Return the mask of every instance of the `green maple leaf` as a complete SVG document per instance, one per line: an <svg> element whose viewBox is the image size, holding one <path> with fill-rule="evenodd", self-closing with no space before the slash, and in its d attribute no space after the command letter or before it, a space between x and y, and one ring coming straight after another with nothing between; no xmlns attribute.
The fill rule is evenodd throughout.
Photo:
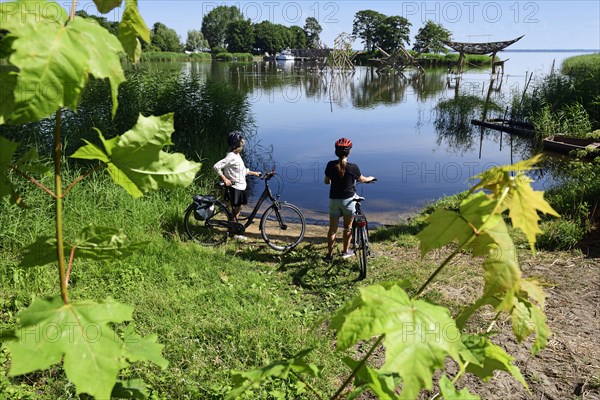
<svg viewBox="0 0 600 400"><path fill-rule="evenodd" d="M226 399L235 399L242 395L247 389L267 379L274 378L286 379L292 371L299 374L303 373L312 376L318 376L320 373L320 369L314 365L306 362L303 358L311 352L310 350L304 350L299 353L290 359L277 361L270 364L264 367L248 371L235 372L232 374L233 384L233 388L226 397Z"/></svg>
<svg viewBox="0 0 600 400"><path fill-rule="evenodd" d="M357 371L354 384L355 388L347 397L347 400L351 400L357 397L368 389L369 389L376 395L379 400L392 400L398 398L395 392L395 388L400 384L399 380L392 375L385 375L380 373L375 369L368 367L364 362ZM354 370L355 370L360 362L348 357L343 358L344 363Z"/></svg>
<svg viewBox="0 0 600 400"><path fill-rule="evenodd" d="M150 31L138 11L137 0L126 0L125 9L119 27L119 32L118 36L127 54L134 63L137 63L141 55L141 44L138 38L141 38L145 43L150 43Z"/></svg>
<svg viewBox="0 0 600 400"><path fill-rule="evenodd" d="M41 0L6 3L0 10L0 17L3 23L2 28L8 31L12 39L9 63L18 68L14 100L11 116L11 123L24 123L38 120L50 116L59 108L66 107L76 110L84 87L90 74L100 79L109 79L113 101L113 115L116 109L118 84L126 80L120 64L119 53L124 51L117 38L99 25L96 21L77 17L70 22L63 8L55 3ZM53 10L52 18L45 14L49 9Z"/></svg>
<svg viewBox="0 0 600 400"><path fill-rule="evenodd" d="M520 286L521 278L521 272L515 247L506 225L500 215L498 215L494 217L496 224L488 228L471 243L470 247L473 251L473 255L484 256L485 258L483 263L484 271L484 296L499 296L504 299L497 308L509 310L512 306L512 300L518 291Z"/></svg>
<svg viewBox="0 0 600 400"><path fill-rule="evenodd" d="M520 296L526 298L530 298L537 302L542 309L544 308L545 304L546 295L544 291L537 280L533 279L522 279L520 285L520 290L526 294L526 296Z"/></svg>
<svg viewBox="0 0 600 400"><path fill-rule="evenodd" d="M473 335L463 334L462 341L467 349L461 356L468 352L468 356L476 360L470 362L467 366L466 371L475 375L485 382L489 381L494 375L494 371L501 370L509 373L528 390L528 386L518 367L513 364L514 359L510 356L500 347L494 344L485 335Z"/></svg>
<svg viewBox="0 0 600 400"><path fill-rule="evenodd" d="M429 225L416 235L420 242L421 257L433 249L440 248L455 241L461 243L465 241L473 234L473 230L463 218L455 212L446 210L439 209L426 219Z"/></svg>
<svg viewBox="0 0 600 400"><path fill-rule="evenodd" d="M496 202L482 193L478 193L470 196L460 203L459 213L441 209L436 211L425 220L429 225L417 235L420 241L420 248L422 257L428 252L435 248L439 248L456 241L463 245L475 235L479 235L480 231L485 229L489 224L494 225L496 221L486 222L491 218L491 214L496 206Z"/></svg>
<svg viewBox="0 0 600 400"><path fill-rule="evenodd" d="M513 332L519 342L535 332L535 339L531 351L534 356L546 346L548 338L550 335L550 330L546 323L546 317L541 308L525 299L517 296L514 300L513 307L511 311L511 316Z"/></svg>
<svg viewBox="0 0 600 400"><path fill-rule="evenodd" d="M83 301L64 304L60 296L52 298L40 299L35 300L30 307L19 314L21 324L15 331L15 339L3 343L11 354L12 358L9 374L13 376L45 369L63 360L63 367L69 380L75 385L77 394L86 393L100 399L108 399L115 384L119 370L128 366L128 353L123 342L110 326L111 323L120 323L131 319L132 308L111 300L106 300L101 302ZM158 360L162 358L157 347L152 349L152 356L144 359ZM139 352L136 361L142 360Z"/></svg>
<svg viewBox="0 0 600 400"><path fill-rule="evenodd" d="M89 259L105 261L115 259L121 259L129 256L144 246L146 242L129 243L122 229L118 229L107 227L101 227L91 224L83 229L75 239L71 242L67 242L64 251L64 257L68 258L74 246L76 259ZM57 246L56 237L40 237L32 244L25 248L23 258L19 266L26 267L38 266L56 262L56 250Z"/></svg>
<svg viewBox="0 0 600 400"><path fill-rule="evenodd" d="M149 361L159 366L164 369L168 366L168 362L161 353L164 346L156 342L158 338L156 334L153 334L143 337L134 331L134 327L131 325L126 328L123 334L123 341L122 354L128 361L134 363L144 361Z"/></svg>
<svg viewBox="0 0 600 400"><path fill-rule="evenodd" d="M540 233L538 212L544 213L558 217L559 215L543 198L543 191L535 191L531 186L532 180L523 173L532 169L542 156L538 154L530 159L521 161L512 165L492 168L479 175L480 182L472 188L471 193L481 188L490 191L493 198L499 198L508 188L508 192L499 211L509 210L509 216L514 227L522 230L527 237L531 250L535 252L536 235Z"/></svg>
<svg viewBox="0 0 600 400"><path fill-rule="evenodd" d="M398 374L403 380L401 398L415 398L422 388L432 389L432 373L438 368L443 368L444 359L449 355L460 363L459 352L463 347L460 341L460 334L447 308L431 304L424 300L411 300L403 289L395 285L387 286L376 285L360 289L360 296L337 311L331 322L331 327L337 330L337 350L346 350L361 340L368 340L375 336L385 335L384 344L386 351L386 360L380 372L387 374Z"/></svg>
<svg viewBox="0 0 600 400"><path fill-rule="evenodd" d="M511 165L492 167L474 178L480 178L480 181L470 189L470 192L474 192L479 189L485 189L491 192L494 197L499 197L505 187L507 187L512 179L511 173L521 174L528 171L532 170L542 157L541 153L527 160L523 160Z"/></svg>
<svg viewBox="0 0 600 400"><path fill-rule="evenodd" d="M523 175L519 175L513 180L513 184L505 202L506 207L509 211L509 216L514 227L522 230L526 235L532 251L535 252L536 235L542 232L538 223L540 219L537 211L558 217L560 216L543 198L543 191L535 191L531 186L531 180Z"/></svg>
<svg viewBox="0 0 600 400"><path fill-rule="evenodd" d="M469 392L467 388L457 391L453 383L443 374L438 383L440 388L441 393L444 399L449 400L478 400L481 398L477 395L473 394Z"/></svg>
<svg viewBox="0 0 600 400"><path fill-rule="evenodd" d="M99 12L105 14L109 12L115 8L121 5L122 1L123 0L94 0L94 2Z"/></svg>
<svg viewBox="0 0 600 400"><path fill-rule="evenodd" d="M468 222L472 228L472 231L477 235L481 231L486 230L488 226L495 226L496 220L489 220L494 217L492 214L496 207L497 202L493 199L491 199L483 193L481 192L469 196L461 202L459 211L462 218Z"/></svg>
<svg viewBox="0 0 600 400"><path fill-rule="evenodd" d="M118 85L126 80L125 79L119 56L124 50L120 42L104 28L99 25L95 20L76 17L70 27L78 30L85 43L88 54L88 58L87 62L90 73L97 78L102 79L108 79L111 87L112 109L111 111L114 118L118 105Z"/></svg>
<svg viewBox="0 0 600 400"><path fill-rule="evenodd" d="M108 170L113 180L134 197L140 197L145 192L162 188L184 187L191 184L201 164L186 160L181 153L167 153L162 151L162 147L173 144L170 139L173 131L173 114L166 114L159 117L153 116L147 117L140 115L136 124L132 129L117 137L107 140L98 131L104 150L86 141L87 145L77 150L71 157L76 158L98 160L108 164Z"/></svg>

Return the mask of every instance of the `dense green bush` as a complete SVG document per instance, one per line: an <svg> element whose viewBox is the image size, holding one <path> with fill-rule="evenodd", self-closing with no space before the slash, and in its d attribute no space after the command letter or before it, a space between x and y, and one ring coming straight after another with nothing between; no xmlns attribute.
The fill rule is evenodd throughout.
<svg viewBox="0 0 600 400"><path fill-rule="evenodd" d="M253 57L250 53L233 53L223 52L215 55L215 59L221 61L252 61Z"/></svg>
<svg viewBox="0 0 600 400"><path fill-rule="evenodd" d="M142 53L141 58L142 62L167 61L188 61L190 58L189 54L174 52L149 51Z"/></svg>
<svg viewBox="0 0 600 400"><path fill-rule="evenodd" d="M569 250L574 249L587 233L585 227L581 225L578 221L559 219L558 220L544 221L540 226L543 232L538 236L536 246L539 249L552 251L561 250Z"/></svg>
<svg viewBox="0 0 600 400"><path fill-rule="evenodd" d="M100 130L105 137L109 138L126 131L134 125L140 113L144 115L161 115L175 111L175 131L173 135L174 149L184 153L189 158L206 161L203 166L203 172L226 153L226 134L233 130L242 130L249 136L255 131L250 106L244 95L227 83L203 80L193 74L177 74L163 69L153 70L143 67L126 72L127 81L119 87L119 106L115 118L111 118L110 89L106 81L93 80L87 85L77 113L67 111L63 112L63 130L68 133L69 140L66 144L65 152L69 154L82 144L83 139L96 143L99 139L94 129ZM15 140L28 140L41 149L41 153L49 154L52 148L50 120L43 120L36 123L14 126L4 125L0 127L0 134Z"/></svg>
<svg viewBox="0 0 600 400"><path fill-rule="evenodd" d="M516 119L528 118L533 121L538 120L548 120L549 115L555 123L567 119L581 121L581 113L576 104L581 105L589 117L590 130L600 128L600 54L593 54L566 58L561 67L561 73L552 73L544 77L533 84L532 89L523 95L519 93L512 98L511 118ZM577 125L564 127L562 129L578 131ZM542 135L551 132L541 132Z"/></svg>

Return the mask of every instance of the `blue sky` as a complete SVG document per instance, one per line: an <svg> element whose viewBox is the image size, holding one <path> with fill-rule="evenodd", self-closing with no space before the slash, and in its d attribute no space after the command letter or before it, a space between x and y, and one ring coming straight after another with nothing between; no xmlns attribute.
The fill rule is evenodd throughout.
<svg viewBox="0 0 600 400"><path fill-rule="evenodd" d="M219 5L237 5L246 17L256 23L265 20L290 26L295 25L303 26L307 17L316 17L323 28L321 38L325 44L332 48L335 37L343 32L351 33L353 17L357 11L369 9L388 15L403 15L412 23L411 40L425 21L430 19L443 25L452 32L454 40L476 42L508 40L524 34L524 38L510 49L539 49L543 48L560 49L600 49L600 2L594 0L572 1L388 1L288 1L272 0L238 1L156 0L139 0L140 11L149 26L159 21L176 30L183 42L187 38L187 30L200 29L203 15ZM79 8L92 9L93 3L89 1L79 3ZM106 16L113 21L119 18L118 10ZM358 49L363 47L359 41L353 46Z"/></svg>

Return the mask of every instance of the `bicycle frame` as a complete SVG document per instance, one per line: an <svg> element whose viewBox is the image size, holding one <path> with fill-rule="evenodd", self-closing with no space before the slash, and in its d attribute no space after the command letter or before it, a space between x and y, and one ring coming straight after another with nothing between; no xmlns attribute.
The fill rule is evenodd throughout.
<svg viewBox="0 0 600 400"><path fill-rule="evenodd" d="M273 196L268 181L275 175L273 171L265 174L264 181L265 179L265 187L260 197L250 215L246 217L238 219L238 224L241 220L246 222L242 225L246 228L250 226L252 223L264 201L268 199L272 203L276 205L279 203L278 196ZM284 225L280 219L279 224ZM225 186L223 189L226 190ZM228 204L230 206L232 205Z"/></svg>
<svg viewBox="0 0 600 400"><path fill-rule="evenodd" d="M279 195L273 195L268 181L275 175L275 170L264 174L265 187L251 213L247 217L237 219L233 218L230 201L227 197L228 192L225 184L221 182L217 185L222 191L221 199L207 196L195 195L193 203L186 209L184 216L184 226L188 236L202 244L213 245L223 243L229 236L243 235L247 227L252 224L264 202L269 200L271 204L267 205L260 219L259 230L262 237L269 247L279 251L288 251L298 245L304 237L306 226L306 222L301 210L293 204L279 200ZM214 204L216 208L204 214L197 215L199 208L206 209L206 204Z"/></svg>

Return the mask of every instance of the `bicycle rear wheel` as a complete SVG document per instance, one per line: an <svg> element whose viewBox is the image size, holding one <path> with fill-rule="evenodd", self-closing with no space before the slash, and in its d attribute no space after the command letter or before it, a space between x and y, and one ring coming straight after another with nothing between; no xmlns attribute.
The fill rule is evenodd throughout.
<svg viewBox="0 0 600 400"><path fill-rule="evenodd" d="M356 240L356 247L355 251L358 257L359 261L359 280L365 279L367 271L367 259L369 250L368 247L368 235L366 227L361 227L356 230L357 237Z"/></svg>
<svg viewBox="0 0 600 400"><path fill-rule="evenodd" d="M303 240L306 227L305 219L300 209L293 205L288 203L280 203L278 206L274 204L267 209L261 218L260 225L261 234L266 243L273 249L281 251L287 251L293 249Z"/></svg>
<svg viewBox="0 0 600 400"><path fill-rule="evenodd" d="M230 223L233 222L233 217L227 207L219 201L214 204L214 212L212 216L205 220L197 219L195 214L196 204L192 203L187 209L184 215L184 228L189 238L203 245L211 246L215 246L225 242L229 235Z"/></svg>

